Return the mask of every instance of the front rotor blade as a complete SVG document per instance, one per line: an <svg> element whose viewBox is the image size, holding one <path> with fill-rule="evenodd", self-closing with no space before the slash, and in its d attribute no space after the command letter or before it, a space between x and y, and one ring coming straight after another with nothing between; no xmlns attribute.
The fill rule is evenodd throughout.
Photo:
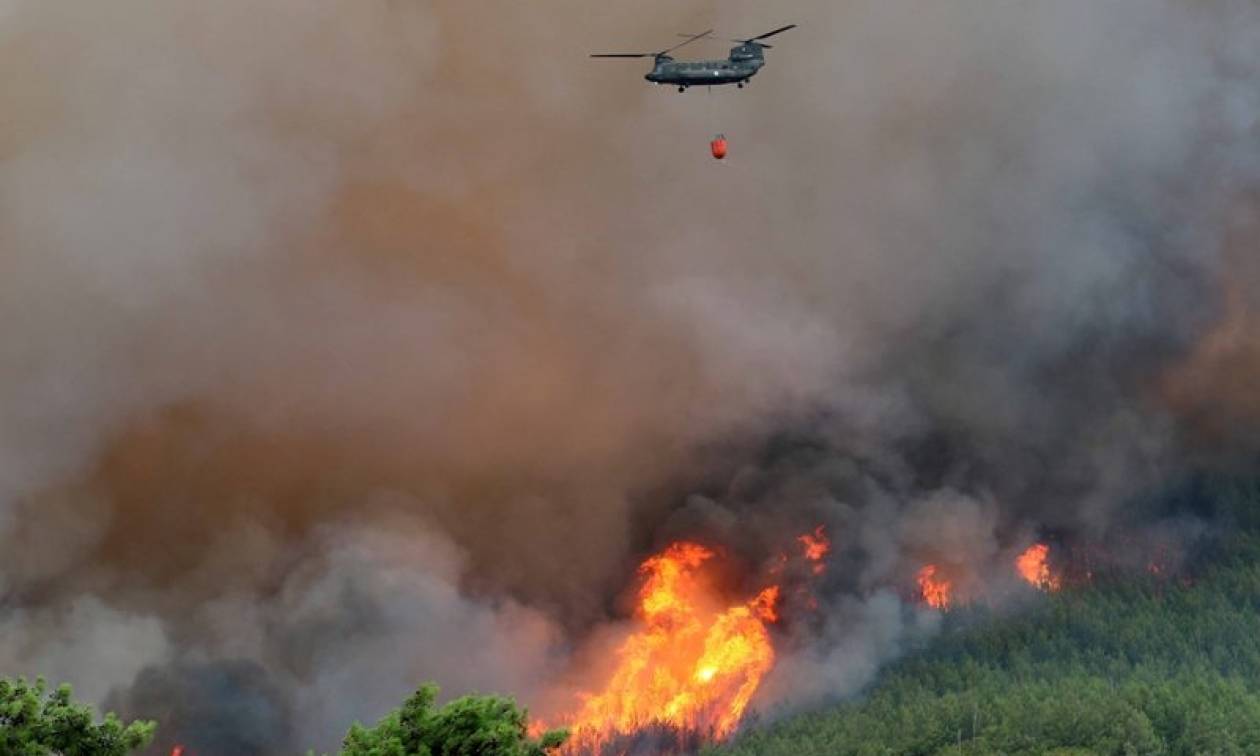
<svg viewBox="0 0 1260 756"><path fill-rule="evenodd" d="M726 41L745 44L752 42L752 40L736 39L727 39ZM694 35L686 33L677 33L676 36L681 37L690 37ZM761 44L758 46L768 49L773 49L773 45Z"/></svg>
<svg viewBox="0 0 1260 756"><path fill-rule="evenodd" d="M672 47L657 53L657 55L664 55L680 48L703 37L705 37L713 33L712 28L702 33L690 36L684 41Z"/></svg>
<svg viewBox="0 0 1260 756"><path fill-rule="evenodd" d="M652 53L646 53L622 54L591 54L590 57L595 58L638 58L653 57L656 55Z"/></svg>
<svg viewBox="0 0 1260 756"><path fill-rule="evenodd" d="M758 40L765 39L791 29L796 28L797 24L792 24L785 26L744 41L749 42L753 42Z"/></svg>

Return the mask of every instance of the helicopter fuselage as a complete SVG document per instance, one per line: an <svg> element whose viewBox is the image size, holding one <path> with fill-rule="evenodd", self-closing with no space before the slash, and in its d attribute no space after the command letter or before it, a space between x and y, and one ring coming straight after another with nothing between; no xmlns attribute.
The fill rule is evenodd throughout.
<svg viewBox="0 0 1260 756"><path fill-rule="evenodd" d="M737 61L729 59L713 60L677 61L671 60L658 60L656 67L644 77L647 81L659 84L665 84L683 87L721 85L736 83L740 84L745 83L759 72L764 64L764 59Z"/></svg>
<svg viewBox="0 0 1260 756"><path fill-rule="evenodd" d="M654 58L653 69L644 77L648 82L677 86L681 93L691 86L706 86L732 84L742 87L765 66L764 51L772 46L760 41L797 27L791 24L748 39L736 40L739 44L731 49L726 59L689 60L683 61L677 60L668 54L683 46L709 36L712 30L698 34L686 35L686 40L667 49L653 53L593 53L592 58Z"/></svg>
<svg viewBox="0 0 1260 756"><path fill-rule="evenodd" d="M749 42L731 49L729 56L724 59L678 61L667 55L657 55L653 70L644 77L649 82L678 86L682 91L691 86L706 86L732 84L742 86L758 73L765 64L763 45Z"/></svg>

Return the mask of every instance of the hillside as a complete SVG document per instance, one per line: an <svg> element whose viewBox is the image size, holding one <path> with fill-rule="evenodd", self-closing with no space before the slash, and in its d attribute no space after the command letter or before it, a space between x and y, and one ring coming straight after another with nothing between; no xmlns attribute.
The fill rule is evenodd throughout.
<svg viewBox="0 0 1260 756"><path fill-rule="evenodd" d="M863 698L750 732L732 744L707 753L756 756L829 754L1260 754L1260 530L1237 514L1253 512L1252 502L1237 502L1242 506L1228 517L1228 533L1199 555L1180 577L1112 576L1041 597L1031 608L1001 616L989 609L973 607L948 613L942 633L930 647L887 669Z"/></svg>

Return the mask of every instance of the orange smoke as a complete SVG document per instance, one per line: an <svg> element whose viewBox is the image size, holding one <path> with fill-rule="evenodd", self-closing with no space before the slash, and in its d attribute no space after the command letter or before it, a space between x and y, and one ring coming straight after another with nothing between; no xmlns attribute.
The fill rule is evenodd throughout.
<svg viewBox="0 0 1260 756"><path fill-rule="evenodd" d="M830 551L831 545L824 531L824 526L820 525L811 533L807 533L798 537L798 541L802 546L805 558L811 562L811 569L814 575L821 575L825 568L823 560Z"/></svg>
<svg viewBox="0 0 1260 756"><path fill-rule="evenodd" d="M1047 591L1058 591L1062 585L1060 577L1053 574L1048 563L1049 547L1044 544L1033 544L1016 559L1016 568L1025 581L1037 588Z"/></svg>
<svg viewBox="0 0 1260 756"><path fill-rule="evenodd" d="M931 607L942 610L947 609L951 602L951 594L953 590L953 582L939 574L939 570L936 565L929 564L921 569L917 576L917 580L923 600Z"/></svg>
<svg viewBox="0 0 1260 756"><path fill-rule="evenodd" d="M734 732L762 679L774 662L774 653L766 623L777 621L778 586L767 587L749 602L725 606L714 593L699 568L715 554L695 543L679 542L645 561L638 570L643 577L636 614L641 627L624 641L616 653L617 666L602 692L585 697L579 712L568 724L573 734L566 751L596 751L613 736L633 733L649 726L661 726L720 739Z"/></svg>
<svg viewBox="0 0 1260 756"><path fill-rule="evenodd" d="M1219 321L1203 335L1185 357L1164 374L1159 384L1160 392L1173 411L1179 415L1201 443L1223 444L1228 448L1240 440L1250 449L1255 424L1260 418L1260 393L1255 390L1260 375L1260 262L1256 252L1260 221L1260 197L1253 192L1240 196L1234 212L1230 213L1218 286L1223 295Z"/></svg>

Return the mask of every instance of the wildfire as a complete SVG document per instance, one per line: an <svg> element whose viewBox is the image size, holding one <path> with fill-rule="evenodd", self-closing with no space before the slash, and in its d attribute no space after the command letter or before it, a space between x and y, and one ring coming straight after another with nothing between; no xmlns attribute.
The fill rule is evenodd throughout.
<svg viewBox="0 0 1260 756"><path fill-rule="evenodd" d="M767 623L777 621L778 586L770 586L746 603L724 606L713 594L699 568L715 555L708 548L683 541L646 560L638 569L643 578L636 615L641 627L617 649L617 666L602 693L586 696L579 712L568 725L574 734L567 749L595 751L613 735L633 733L652 725L723 738L733 733L755 691L775 660Z"/></svg>
<svg viewBox="0 0 1260 756"><path fill-rule="evenodd" d="M798 537L797 541L801 544L805 558L811 562L811 569L814 575L821 575L825 569L823 560L830 551L831 545L824 531L824 526L820 525L811 533L807 533Z"/></svg>
<svg viewBox="0 0 1260 756"><path fill-rule="evenodd" d="M917 580L923 600L931 607L942 610L947 609L950 605L953 588L952 581L939 574L939 570L936 565L929 564L922 568L917 575Z"/></svg>
<svg viewBox="0 0 1260 756"><path fill-rule="evenodd" d="M1061 588L1062 582L1060 578L1052 573L1048 563L1049 547L1044 544L1033 544L1016 559L1016 567L1023 579L1033 586L1046 591L1057 591Z"/></svg>

